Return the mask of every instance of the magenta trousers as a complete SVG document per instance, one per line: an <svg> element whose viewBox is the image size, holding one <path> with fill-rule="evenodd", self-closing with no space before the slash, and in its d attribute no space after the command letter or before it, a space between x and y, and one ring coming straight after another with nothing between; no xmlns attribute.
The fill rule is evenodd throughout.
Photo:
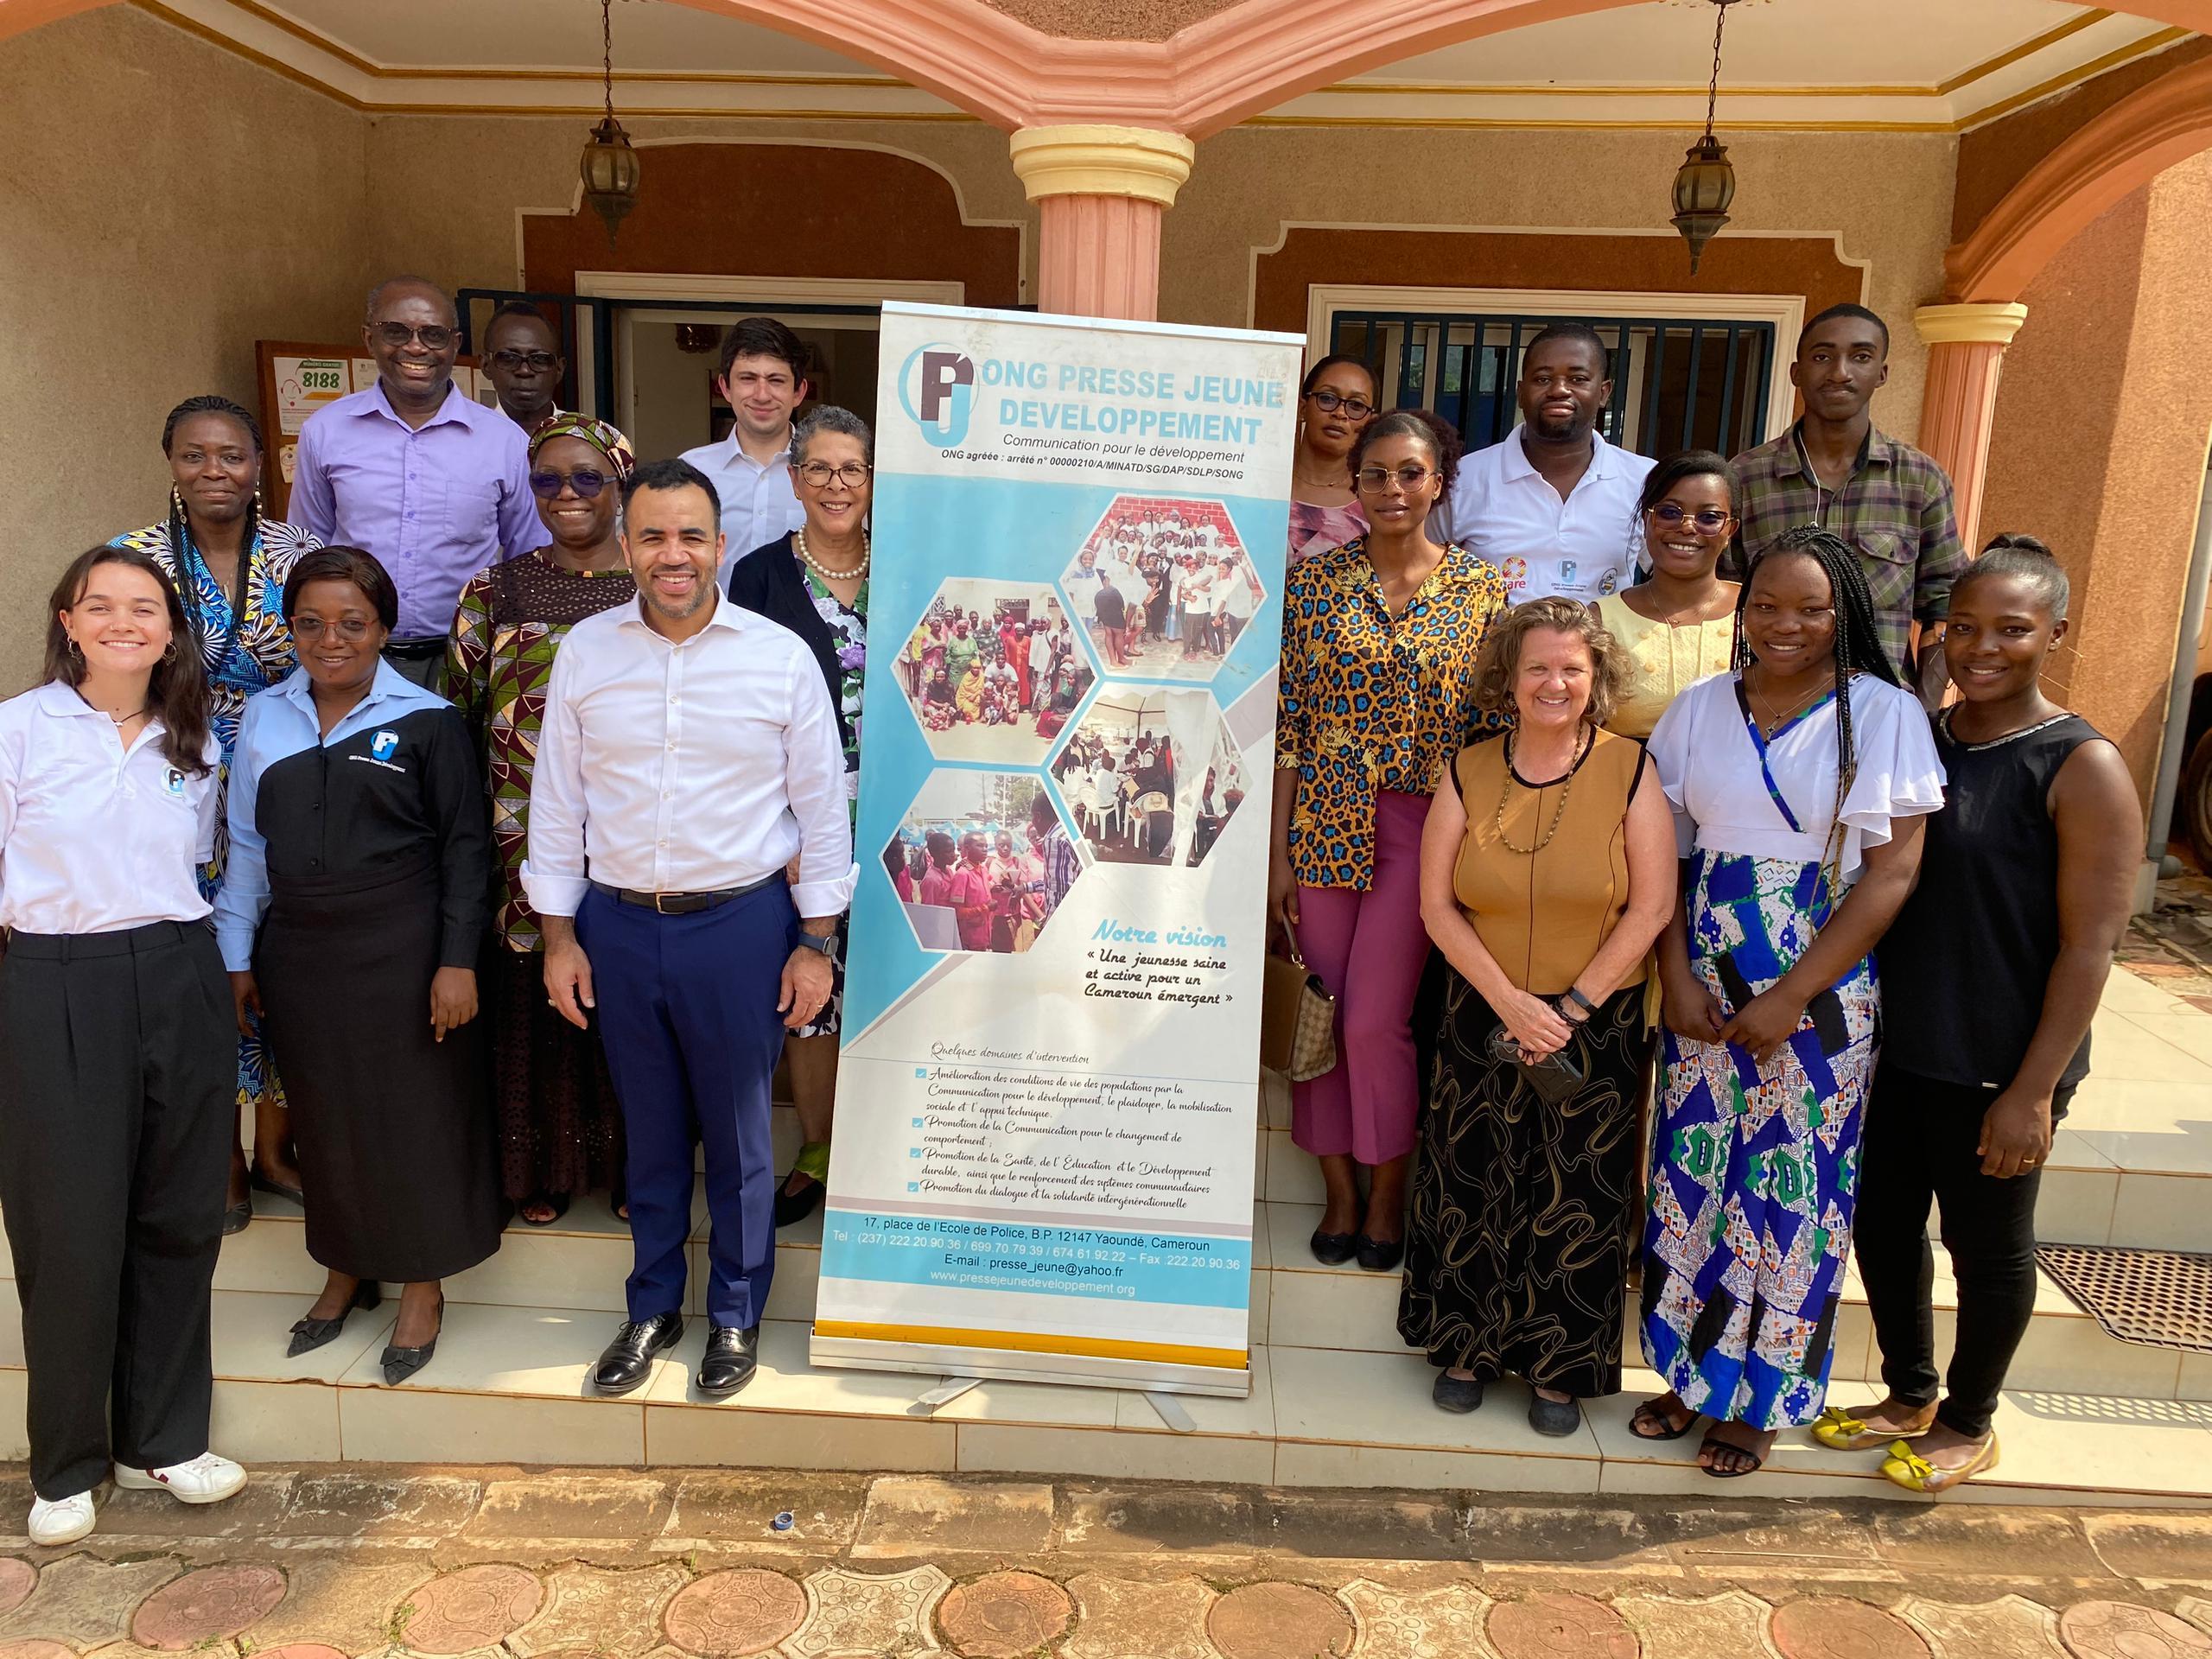
<svg viewBox="0 0 2212 1659"><path fill-rule="evenodd" d="M1381 791L1376 797L1374 873L1370 889L1298 887L1298 943L1307 965L1337 998L1338 1063L1328 1073L1293 1087L1293 1137L1296 1145L1316 1156L1350 1155L1361 1164L1374 1166L1411 1153L1415 1144L1419 1090L1410 1015L1429 947L1420 911L1419 861L1422 830L1431 801L1424 796Z"/></svg>

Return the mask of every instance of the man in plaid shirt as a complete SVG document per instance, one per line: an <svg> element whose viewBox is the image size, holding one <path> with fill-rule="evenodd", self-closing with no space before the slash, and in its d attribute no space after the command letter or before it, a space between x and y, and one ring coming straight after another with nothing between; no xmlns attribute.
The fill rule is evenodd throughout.
<svg viewBox="0 0 2212 1659"><path fill-rule="evenodd" d="M1912 626L1923 626L1920 657L1941 665L1933 645L1948 610L1951 587L1967 563L1956 526L1950 480L1931 457L1873 427L1869 404L1888 377L1889 329L1878 315L1861 306L1843 303L1815 315L1802 334L1790 376L1803 401L1802 416L1781 437L1738 455L1741 557L1754 560L1788 530L1808 522L1825 524L1858 551L1884 643L1908 686L1916 683Z"/></svg>

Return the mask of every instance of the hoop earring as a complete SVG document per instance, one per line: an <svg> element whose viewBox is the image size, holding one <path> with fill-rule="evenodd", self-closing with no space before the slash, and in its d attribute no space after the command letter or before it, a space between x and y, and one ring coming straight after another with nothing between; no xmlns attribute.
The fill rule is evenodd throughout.
<svg viewBox="0 0 2212 1659"><path fill-rule="evenodd" d="M174 636L159 660L162 664L166 665L172 664L176 660L178 654L178 644Z"/></svg>
<svg viewBox="0 0 2212 1659"><path fill-rule="evenodd" d="M84 662L84 655L80 645L72 637L66 637L65 651L67 656L80 664Z"/></svg>
<svg viewBox="0 0 2212 1659"><path fill-rule="evenodd" d="M181 518L183 516L184 507L180 487L173 482L171 492L171 509L173 513Z"/></svg>

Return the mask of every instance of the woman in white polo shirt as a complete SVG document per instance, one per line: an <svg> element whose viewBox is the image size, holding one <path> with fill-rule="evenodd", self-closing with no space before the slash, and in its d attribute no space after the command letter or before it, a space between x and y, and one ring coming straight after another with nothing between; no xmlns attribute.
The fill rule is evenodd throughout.
<svg viewBox="0 0 2212 1659"><path fill-rule="evenodd" d="M226 979L195 877L213 850L220 746L210 731L208 685L177 592L146 551L100 546L73 562L51 597L44 684L0 704L0 924L10 931L0 977L0 1196L22 1306L27 1363L32 1543L56 1547L94 1529L93 1490L111 1468L118 1487L166 1491L188 1503L215 1503L242 1487L245 1471L207 1449L211 1402L210 1288L220 1240L236 1076L235 1037Z"/></svg>

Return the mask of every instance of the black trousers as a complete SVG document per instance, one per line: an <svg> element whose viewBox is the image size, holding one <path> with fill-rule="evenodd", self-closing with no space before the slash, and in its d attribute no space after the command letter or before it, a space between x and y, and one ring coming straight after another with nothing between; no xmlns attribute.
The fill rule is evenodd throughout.
<svg viewBox="0 0 2212 1659"><path fill-rule="evenodd" d="M1853 1227L1854 1248L1882 1357L1882 1378L1892 1397L1921 1407L1938 1399L1931 1302L1934 1262L1926 1229L1932 1201L1940 1211L1940 1233L1959 1288L1955 1343L1936 1417L1948 1429L1975 1439L1987 1433L2005 1376L2033 1313L2036 1283L2034 1218L2041 1171L2002 1179L1983 1175L1977 1149L1983 1116L1996 1096L1993 1090L1927 1079L1885 1063L1879 1065L1865 1118L1859 1196ZM2054 1120L2063 1116L2073 1091L2068 1088L2054 1099Z"/></svg>
<svg viewBox="0 0 2212 1659"><path fill-rule="evenodd" d="M110 1459L147 1469L184 1462L207 1451L212 1394L210 1291L219 1243L233 1126L237 1041L227 981L212 932L204 924L159 923L114 933L68 936L14 935L0 969L0 1198L21 1300L27 1362L31 1484L41 1497L55 1500L89 1491L105 1477Z"/></svg>

